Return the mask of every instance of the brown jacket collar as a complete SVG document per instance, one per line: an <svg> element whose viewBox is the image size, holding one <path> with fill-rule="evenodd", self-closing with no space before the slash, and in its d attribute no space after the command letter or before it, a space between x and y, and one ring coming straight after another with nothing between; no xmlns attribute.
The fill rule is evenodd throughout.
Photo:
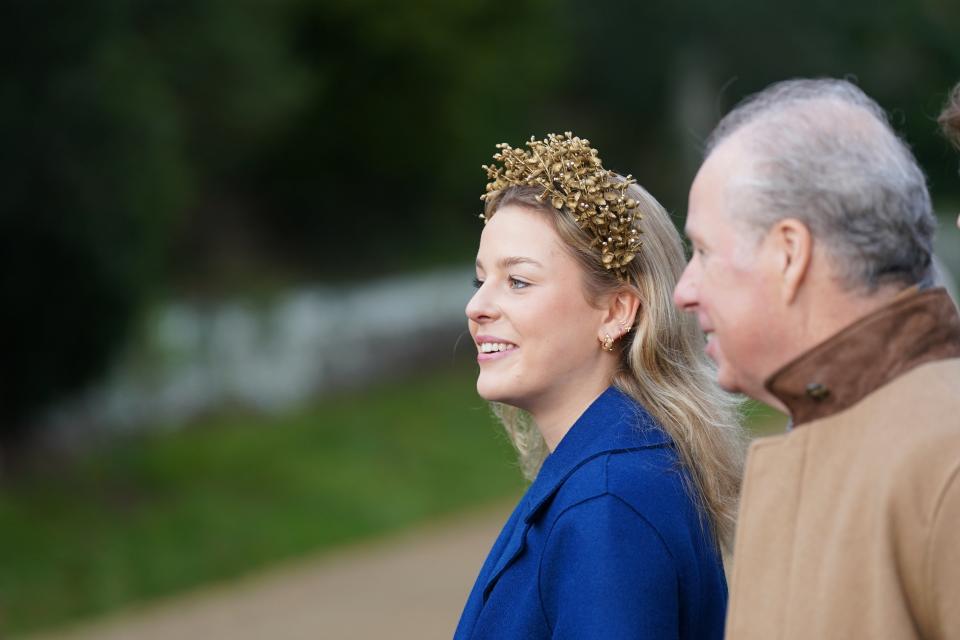
<svg viewBox="0 0 960 640"><path fill-rule="evenodd" d="M953 302L943 288L918 291L910 290L899 296L890 304L862 318L781 368L766 381L765 387L787 406L794 426L826 417L850 407L875 390L899 376L922 364L938 360L960 357L960 317Z"/></svg>

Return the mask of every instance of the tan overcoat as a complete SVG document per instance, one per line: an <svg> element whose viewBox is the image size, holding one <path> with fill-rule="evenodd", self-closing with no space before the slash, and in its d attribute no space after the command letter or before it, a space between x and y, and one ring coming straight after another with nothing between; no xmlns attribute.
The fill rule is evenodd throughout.
<svg viewBox="0 0 960 640"><path fill-rule="evenodd" d="M794 426L786 434L754 441L748 455L735 546L726 632L732 640L960 638L960 316L944 290L908 291L891 304L852 325L783 368L766 385L790 410Z"/></svg>

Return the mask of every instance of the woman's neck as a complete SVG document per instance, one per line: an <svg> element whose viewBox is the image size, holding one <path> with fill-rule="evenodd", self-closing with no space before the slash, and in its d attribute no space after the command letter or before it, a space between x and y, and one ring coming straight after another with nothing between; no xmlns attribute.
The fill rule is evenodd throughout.
<svg viewBox="0 0 960 640"><path fill-rule="evenodd" d="M557 389L550 399L545 399L541 406L529 411L547 445L551 454L573 425L586 410L610 385L609 378L597 379L593 384L577 385L570 389Z"/></svg>

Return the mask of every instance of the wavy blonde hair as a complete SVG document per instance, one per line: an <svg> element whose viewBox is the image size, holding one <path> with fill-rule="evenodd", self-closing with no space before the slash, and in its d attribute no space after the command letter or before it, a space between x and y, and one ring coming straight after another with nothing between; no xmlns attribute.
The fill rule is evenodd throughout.
<svg viewBox="0 0 960 640"><path fill-rule="evenodd" d="M642 232L642 248L628 267L628 282L623 282L601 264L599 253L565 207L559 210L537 200L542 188L511 186L487 198L485 215L488 220L500 208L511 204L540 212L550 220L566 248L582 268L583 293L592 305L603 297L626 288L639 297L640 304L633 330L618 341L620 364L611 383L645 407L671 438L688 475L693 497L700 505L716 538L722 546L729 548L734 530L746 439L739 420L737 401L716 385L714 368L704 354L704 337L692 315L676 309L671 296L686 263L681 239L666 210L646 191L633 183L626 194L638 201L642 219L634 223ZM549 450L529 414L515 407L492 402L493 409L518 452L523 473L530 480L536 476Z"/></svg>

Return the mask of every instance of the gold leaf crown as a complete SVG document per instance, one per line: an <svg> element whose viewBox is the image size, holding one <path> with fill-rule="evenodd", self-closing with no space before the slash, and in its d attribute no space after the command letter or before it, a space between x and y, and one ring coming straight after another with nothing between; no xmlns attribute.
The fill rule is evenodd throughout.
<svg viewBox="0 0 960 640"><path fill-rule="evenodd" d="M498 151L492 158L503 166L482 166L490 179L480 200L486 200L505 188L512 186L528 186L542 188L542 192L536 199L541 202L548 201L557 209L567 208L581 229L591 237L591 246L599 249L603 266L614 271L618 278L625 281L627 277L626 267L634 258L641 246L640 232L633 224L642 218L637 201L626 196L626 189L636 181L629 175L623 178L603 167L596 149L591 148L589 141L566 132L563 136L551 133L543 140L530 139L526 144L529 150L514 148L506 143L496 144Z"/></svg>

